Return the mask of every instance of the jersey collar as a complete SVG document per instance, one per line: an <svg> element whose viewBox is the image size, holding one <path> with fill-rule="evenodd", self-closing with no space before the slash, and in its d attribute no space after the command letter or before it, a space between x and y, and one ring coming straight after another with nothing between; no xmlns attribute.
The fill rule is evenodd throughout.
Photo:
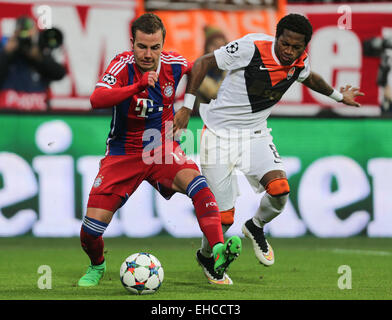
<svg viewBox="0 0 392 320"><path fill-rule="evenodd" d="M156 73L159 75L161 68L161 58L162 52L159 57L158 67L157 68Z"/></svg>

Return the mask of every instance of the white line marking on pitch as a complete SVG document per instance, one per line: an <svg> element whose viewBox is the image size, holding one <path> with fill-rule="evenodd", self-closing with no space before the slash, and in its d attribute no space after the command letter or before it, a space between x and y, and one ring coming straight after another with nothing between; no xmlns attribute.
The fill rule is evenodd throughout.
<svg viewBox="0 0 392 320"><path fill-rule="evenodd" d="M392 255L392 252L382 251L369 250L353 249L346 249L337 248L330 250L334 253L349 254L355 254L372 255L385 256Z"/></svg>

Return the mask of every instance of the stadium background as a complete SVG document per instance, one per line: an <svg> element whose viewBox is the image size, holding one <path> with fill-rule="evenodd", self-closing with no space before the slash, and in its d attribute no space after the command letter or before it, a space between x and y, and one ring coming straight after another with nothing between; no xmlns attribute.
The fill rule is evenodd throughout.
<svg viewBox="0 0 392 320"><path fill-rule="evenodd" d="M348 237L359 235L374 237L392 237L392 142L391 117L380 110L380 89L377 85L378 58L364 56L362 48L363 41L374 36L384 36L392 32L392 6L391 2L335 3L288 3L284 0L272 1L272 5L262 7L255 5L256 1L235 1L236 5L218 6L216 1L198 1L196 5L186 1L154 1L128 0L104 1L97 0L49 1L0 1L0 35L8 37L16 16L27 13L39 19L44 7L50 14L51 23L65 34L64 47L55 54L67 65L68 73L65 79L52 84L51 111L43 113L14 110L0 112L0 237L11 237L31 234L37 237L67 237L78 236L89 190L97 171L98 161L103 155L110 122L109 114L90 110L89 97L99 76L116 53L129 49L129 29L132 19L143 11L162 6L156 12L162 17L167 28L166 50L176 50L192 61L201 54L204 41L202 29L207 24L220 27L230 41L250 32L263 32L273 34L278 18L289 12L299 12L307 15L314 27L314 35L308 49L312 68L336 88L347 83L359 86L367 95L359 100L364 107L357 109L344 107L299 85L293 86L276 108L269 122L276 145L287 166L287 171L293 192L285 212L270 224L267 231L274 237L296 237L309 234L319 237ZM197 237L201 235L189 201L185 196L176 194L170 201L165 201L147 184L143 184L114 218L104 236L146 237L167 233L175 237ZM236 222L229 234L240 234L241 223L252 216L260 197L253 192L241 175L239 179L242 194L238 200ZM200 118L192 118L189 130L194 134L186 136L186 152L197 159L199 134L202 124Z"/></svg>

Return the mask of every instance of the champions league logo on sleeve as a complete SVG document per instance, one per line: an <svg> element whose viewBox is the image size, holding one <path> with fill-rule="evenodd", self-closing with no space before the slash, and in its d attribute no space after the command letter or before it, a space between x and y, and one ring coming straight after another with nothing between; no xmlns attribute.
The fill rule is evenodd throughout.
<svg viewBox="0 0 392 320"><path fill-rule="evenodd" d="M114 85L116 83L117 79L113 76L109 74L107 74L102 78L102 82L106 82L107 83L110 85Z"/></svg>
<svg viewBox="0 0 392 320"><path fill-rule="evenodd" d="M231 42L233 43L229 43L226 47L226 51L230 54L234 54L237 50L238 52L239 47L238 42Z"/></svg>

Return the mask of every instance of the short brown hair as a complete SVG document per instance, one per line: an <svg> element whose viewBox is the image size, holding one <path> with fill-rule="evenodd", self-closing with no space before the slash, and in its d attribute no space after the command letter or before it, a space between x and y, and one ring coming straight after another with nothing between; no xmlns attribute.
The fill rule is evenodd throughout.
<svg viewBox="0 0 392 320"><path fill-rule="evenodd" d="M149 34L153 34L157 32L158 30L162 30L163 40L165 39L166 31L166 30L161 19L156 15L152 13L146 13L141 16L135 20L132 24L131 31L133 39L135 39L136 33L137 30L141 31L144 33Z"/></svg>
<svg viewBox="0 0 392 320"><path fill-rule="evenodd" d="M276 38L279 38L283 33L285 29L298 33L305 35L305 45L307 45L311 39L313 31L312 25L306 17L302 15L293 13L285 16L281 19L277 25L276 32Z"/></svg>

